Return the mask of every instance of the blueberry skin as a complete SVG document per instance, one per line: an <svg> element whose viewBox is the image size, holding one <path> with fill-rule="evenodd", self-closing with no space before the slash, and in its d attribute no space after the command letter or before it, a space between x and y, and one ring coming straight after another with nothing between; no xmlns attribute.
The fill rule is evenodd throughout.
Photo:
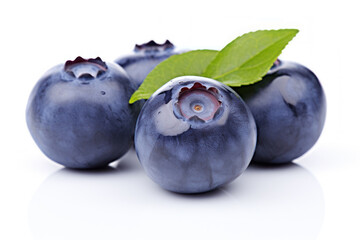
<svg viewBox="0 0 360 240"><path fill-rule="evenodd" d="M137 88L140 86L148 74L161 62L173 55L181 53L181 52L176 50L173 44L167 39L164 44L158 44L153 41L139 45L135 45L135 47L132 54L120 57L114 61L122 67L123 67L130 77L135 83Z"/></svg>
<svg viewBox="0 0 360 240"><path fill-rule="evenodd" d="M253 85L236 88L235 89L244 100L249 107L255 119L258 132L257 144L254 156L252 161L257 162L271 164L280 164L290 162L307 152L316 142L320 136L324 125L326 112L326 101L324 92L317 77L307 68L297 63L277 60L273 66L263 79L263 80Z"/></svg>
<svg viewBox="0 0 360 240"><path fill-rule="evenodd" d="M129 105L128 101L131 95L135 91L135 87L131 82L123 69L115 64L102 62L100 58L87 60L79 57L75 60L53 67L38 81L29 98L26 113L26 119L29 131L38 146L48 158L66 167L82 169L103 167L125 154L131 146L137 117L139 110L138 104Z"/></svg>
<svg viewBox="0 0 360 240"><path fill-rule="evenodd" d="M241 98L230 88L212 79L192 76L177 77L164 85L149 98L143 107L138 118L135 133L135 146L138 157L147 175L155 182L167 190L180 193L197 193L209 191L230 182L240 175L247 167L253 155L256 142L256 125L251 113ZM204 89L214 95L221 103L212 119L203 120L195 115L184 116L179 109L179 97L184 89Z"/></svg>

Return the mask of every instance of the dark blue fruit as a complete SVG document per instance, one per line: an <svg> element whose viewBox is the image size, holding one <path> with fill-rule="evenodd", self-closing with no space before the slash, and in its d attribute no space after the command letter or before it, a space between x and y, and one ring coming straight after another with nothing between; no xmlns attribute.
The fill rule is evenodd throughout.
<svg viewBox="0 0 360 240"><path fill-rule="evenodd" d="M308 69L300 64L282 61L277 60L273 66L261 82L252 85L246 86L235 89L248 105L255 119L258 132L258 139L253 161L264 163L287 163L299 157L309 150L317 141L322 131L324 125L326 112L326 101L324 92L317 77Z"/></svg>
<svg viewBox="0 0 360 240"><path fill-rule="evenodd" d="M43 153L52 160L69 168L95 168L105 166L125 154L131 146L137 115L139 111L138 105L129 105L128 101L135 88L122 68L115 64L103 62L100 58L86 60L78 56L74 61L68 61L51 69L38 81L29 98L26 113L27 125L34 140Z"/></svg>
<svg viewBox="0 0 360 240"><path fill-rule="evenodd" d="M175 54L179 54L181 52L175 51L174 45L167 39L164 44L158 44L153 41L140 45L135 45L134 51L132 54L118 58L115 62L124 68L136 85L136 88L140 86L148 74L161 62L171 56Z"/></svg>
<svg viewBox="0 0 360 240"><path fill-rule="evenodd" d="M135 133L135 146L138 157L145 171L151 179L167 190L182 193L195 193L204 192L214 189L235 179L246 169L254 152L256 140L256 126L251 113L241 98L230 88L212 79L192 76L186 76L173 79L156 91L146 103L142 109L137 122Z"/></svg>

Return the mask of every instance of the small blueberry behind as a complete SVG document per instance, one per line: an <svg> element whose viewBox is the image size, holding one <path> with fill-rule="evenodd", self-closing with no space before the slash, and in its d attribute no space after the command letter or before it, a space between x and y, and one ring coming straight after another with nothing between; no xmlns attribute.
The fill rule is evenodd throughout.
<svg viewBox="0 0 360 240"><path fill-rule="evenodd" d="M136 44L132 54L120 57L114 61L122 67L123 67L130 77L131 80L135 83L137 88L140 86L148 74L161 62L173 55L181 53L184 51L178 51L172 43L168 39L162 44L158 44L152 40L148 42L140 45Z"/></svg>
<svg viewBox="0 0 360 240"><path fill-rule="evenodd" d="M325 123L326 109L326 98L322 87L316 75L307 68L297 63L277 60L262 81L252 85L236 88L235 89L244 100L249 107L255 119L258 132L258 139L253 161L262 163L273 164L287 163L292 161L306 153L316 142L320 136Z"/></svg>

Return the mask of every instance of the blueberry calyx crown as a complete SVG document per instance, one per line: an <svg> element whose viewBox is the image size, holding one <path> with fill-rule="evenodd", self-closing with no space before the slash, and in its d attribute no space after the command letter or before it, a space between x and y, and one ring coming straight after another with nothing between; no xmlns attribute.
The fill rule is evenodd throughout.
<svg viewBox="0 0 360 240"><path fill-rule="evenodd" d="M64 71L73 77L82 80L92 80L99 77L104 74L107 70L108 68L105 62L103 61L102 61L100 57L94 58L85 59L79 56L74 60L73 61L69 60L64 64Z"/></svg>
<svg viewBox="0 0 360 240"><path fill-rule="evenodd" d="M184 119L194 122L206 122L210 121L216 117L220 111L222 103L219 99L219 91L214 87L207 87L196 81L191 88L185 87L181 88L178 95L177 101L175 104L175 114Z"/></svg>
<svg viewBox="0 0 360 240"><path fill-rule="evenodd" d="M152 40L148 42L143 44L136 44L134 50L136 52L156 52L169 50L174 49L174 45L168 40L166 40L163 44L159 44Z"/></svg>

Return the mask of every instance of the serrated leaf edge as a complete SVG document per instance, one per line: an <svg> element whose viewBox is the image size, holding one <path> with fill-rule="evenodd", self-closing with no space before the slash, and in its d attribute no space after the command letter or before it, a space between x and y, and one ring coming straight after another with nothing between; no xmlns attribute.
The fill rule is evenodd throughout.
<svg viewBox="0 0 360 240"><path fill-rule="evenodd" d="M234 72L238 71L241 67L267 49L263 49L262 51L248 59L248 60L238 67L230 71L225 73L218 76L208 76L221 82L219 79ZM279 29L274 31L286 30L291 30L295 32L291 34L294 34L289 40L283 48L284 49L292 39L296 36L299 31L298 29ZM266 31L268 32L273 31L275 30L258 30L258 31L246 33L246 34L239 37L234 40L227 45L227 46L231 44L231 43L244 36L253 33L262 31ZM279 40L281 40L285 38L290 35L291 35L289 31L289 34L284 37ZM269 47L270 47L276 44L274 43L272 44L270 44ZM278 55L278 56L282 53L282 49ZM275 61L277 58L277 57L273 60ZM268 70L272 67L270 66ZM205 75L206 73L206 72L207 68L205 71ZM210 62L209 67L211 64ZM215 58L214 61L216 60ZM226 46L225 47L226 49ZM260 79L261 81L261 78Z"/></svg>

